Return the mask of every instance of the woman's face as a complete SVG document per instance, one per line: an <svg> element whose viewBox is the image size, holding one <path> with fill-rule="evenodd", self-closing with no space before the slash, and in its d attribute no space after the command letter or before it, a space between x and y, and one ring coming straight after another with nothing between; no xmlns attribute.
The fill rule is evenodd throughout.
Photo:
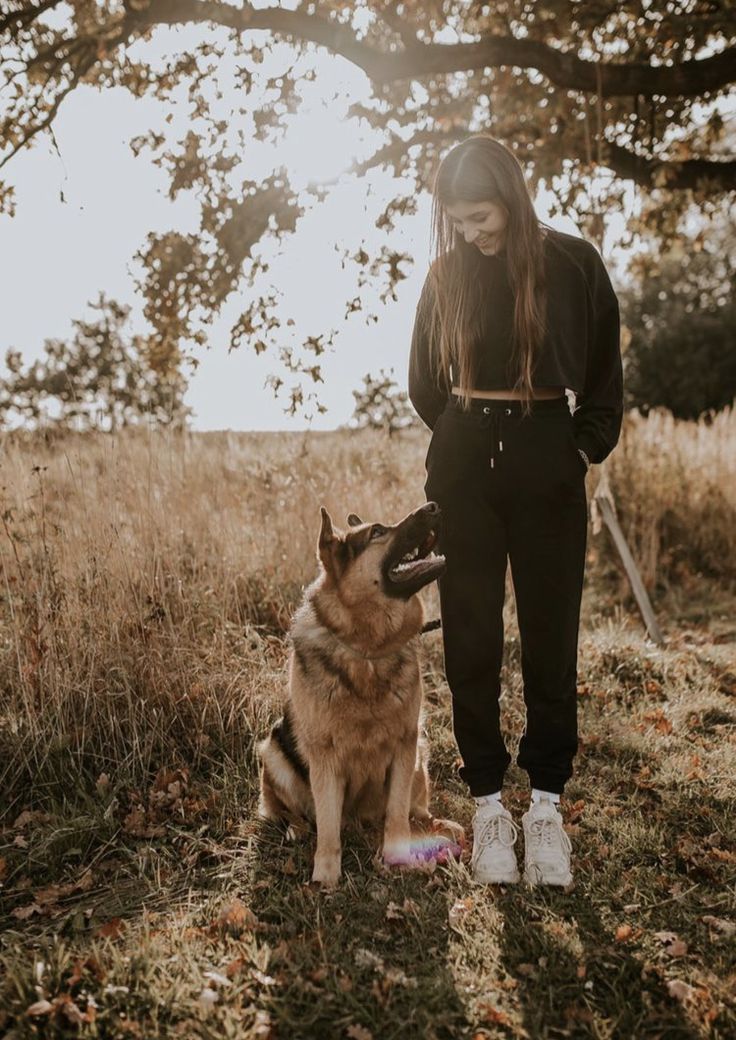
<svg viewBox="0 0 736 1040"><path fill-rule="evenodd" d="M459 201L454 204L446 207L446 211L457 231L464 235L466 242L475 246L483 253L489 255L495 253L503 247L508 216L506 210L500 205L492 201L474 202Z"/></svg>

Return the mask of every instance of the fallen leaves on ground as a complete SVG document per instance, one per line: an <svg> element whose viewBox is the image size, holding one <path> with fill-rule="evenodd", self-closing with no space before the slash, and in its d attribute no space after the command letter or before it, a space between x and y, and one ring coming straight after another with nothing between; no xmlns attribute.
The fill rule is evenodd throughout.
<svg viewBox="0 0 736 1040"><path fill-rule="evenodd" d="M351 1040L373 1040L373 1035L370 1030L363 1026L358 1024L351 1024L346 1031L346 1036Z"/></svg>
<svg viewBox="0 0 736 1040"><path fill-rule="evenodd" d="M465 898L456 900L449 911L448 916L450 927L456 930L462 926L465 920L474 907L474 901L472 897Z"/></svg>
<svg viewBox="0 0 736 1040"><path fill-rule="evenodd" d="M212 935L228 934L237 938L242 932L255 930L259 923L257 917L250 908L245 905L239 898L235 898L224 906L220 916L210 925L209 932Z"/></svg>
<svg viewBox="0 0 736 1040"><path fill-rule="evenodd" d="M674 933L666 930L662 930L654 933L655 938L659 939L664 945L664 952L673 957L677 957L684 956L687 952L687 944Z"/></svg>
<svg viewBox="0 0 736 1040"><path fill-rule="evenodd" d="M95 885L91 869L84 869L78 880L61 884L53 884L37 889L33 894L33 902L24 906L15 907L9 915L20 921L28 920L35 915L41 917L54 917L63 911L58 905L62 900L76 893L89 891Z"/></svg>
<svg viewBox="0 0 736 1040"><path fill-rule="evenodd" d="M718 933L718 937L730 937L736 934L736 922L716 917L712 915L704 915L700 919Z"/></svg>

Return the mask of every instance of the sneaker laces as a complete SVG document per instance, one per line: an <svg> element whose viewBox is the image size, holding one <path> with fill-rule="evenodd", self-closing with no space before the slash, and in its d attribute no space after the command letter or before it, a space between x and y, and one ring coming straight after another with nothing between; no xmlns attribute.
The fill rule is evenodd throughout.
<svg viewBox="0 0 736 1040"><path fill-rule="evenodd" d="M563 847L569 853L573 848L569 837L563 828L561 819L543 818L532 822L529 829L536 845L542 848L551 849L556 839L560 841Z"/></svg>
<svg viewBox="0 0 736 1040"><path fill-rule="evenodd" d="M507 847L512 847L518 837L518 828L513 820L498 813L483 822L475 839L475 843L479 851L496 841ZM502 830L501 826L502 821L505 826ZM509 831L512 839L508 840Z"/></svg>

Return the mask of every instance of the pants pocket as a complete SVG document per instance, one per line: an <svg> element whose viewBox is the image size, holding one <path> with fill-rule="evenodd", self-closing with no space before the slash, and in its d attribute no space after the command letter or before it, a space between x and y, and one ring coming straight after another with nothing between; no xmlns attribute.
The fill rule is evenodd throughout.
<svg viewBox="0 0 736 1040"><path fill-rule="evenodd" d="M572 454L579 474L584 477L587 472L587 467L582 457L579 452L576 444L572 427L570 425L567 430L567 439L570 453Z"/></svg>
<svg viewBox="0 0 736 1040"><path fill-rule="evenodd" d="M442 421L444 417L444 413L440 413L433 427L425 456L424 465L425 471L428 475L432 457Z"/></svg>

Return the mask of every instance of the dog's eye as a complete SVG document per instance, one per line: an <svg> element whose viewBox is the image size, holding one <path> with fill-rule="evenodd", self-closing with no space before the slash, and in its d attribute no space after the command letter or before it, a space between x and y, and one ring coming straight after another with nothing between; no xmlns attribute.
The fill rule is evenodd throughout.
<svg viewBox="0 0 736 1040"><path fill-rule="evenodd" d="M388 529L382 525L376 524L372 527L370 535L371 539L382 536L386 533Z"/></svg>

